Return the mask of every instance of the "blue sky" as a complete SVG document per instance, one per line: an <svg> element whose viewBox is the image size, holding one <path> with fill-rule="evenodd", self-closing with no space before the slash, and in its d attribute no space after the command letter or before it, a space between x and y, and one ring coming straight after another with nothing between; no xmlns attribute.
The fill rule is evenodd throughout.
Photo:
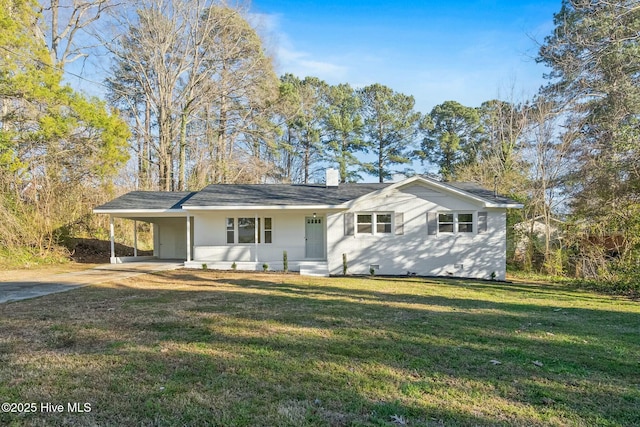
<svg viewBox="0 0 640 427"><path fill-rule="evenodd" d="M431 1L331 0L318 1L298 0L253 0L251 10L264 28L269 48L274 54L278 74L289 72L301 77L316 76L331 84L348 83L359 87L374 83L381 83L395 90L415 97L417 110L427 113L436 105L449 99L474 107L489 99L521 100L532 96L543 83L544 66L534 63L538 43L553 30L553 16L560 8L561 0L520 1L516 0Z"/></svg>

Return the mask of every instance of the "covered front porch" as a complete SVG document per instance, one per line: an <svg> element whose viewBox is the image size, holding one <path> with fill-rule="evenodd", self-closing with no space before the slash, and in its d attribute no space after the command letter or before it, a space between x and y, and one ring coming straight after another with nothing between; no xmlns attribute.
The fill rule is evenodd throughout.
<svg viewBox="0 0 640 427"><path fill-rule="evenodd" d="M233 209L235 210L190 210L194 221L193 244L193 259L184 263L186 268L204 268L230 270L281 271L298 271L302 274L317 275L328 275L327 254L327 211L274 209L252 210Z"/></svg>

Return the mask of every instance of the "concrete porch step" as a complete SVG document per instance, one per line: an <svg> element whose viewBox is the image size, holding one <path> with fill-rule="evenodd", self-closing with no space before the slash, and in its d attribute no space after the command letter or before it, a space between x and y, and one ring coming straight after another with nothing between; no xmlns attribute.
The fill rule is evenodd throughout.
<svg viewBox="0 0 640 427"><path fill-rule="evenodd" d="M300 275L310 276L329 277L329 272L328 263L325 261L305 261L300 263L299 267Z"/></svg>

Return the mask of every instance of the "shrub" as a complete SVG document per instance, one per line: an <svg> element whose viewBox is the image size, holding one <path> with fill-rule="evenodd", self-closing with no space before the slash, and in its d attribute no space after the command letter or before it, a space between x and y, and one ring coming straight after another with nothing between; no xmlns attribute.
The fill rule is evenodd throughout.
<svg viewBox="0 0 640 427"><path fill-rule="evenodd" d="M342 261L343 267L342 265L343 275L347 275L348 268L347 259L347 255L348 254L344 253L342 255Z"/></svg>
<svg viewBox="0 0 640 427"><path fill-rule="evenodd" d="M288 272L288 256L287 251L283 251L283 269L285 273Z"/></svg>

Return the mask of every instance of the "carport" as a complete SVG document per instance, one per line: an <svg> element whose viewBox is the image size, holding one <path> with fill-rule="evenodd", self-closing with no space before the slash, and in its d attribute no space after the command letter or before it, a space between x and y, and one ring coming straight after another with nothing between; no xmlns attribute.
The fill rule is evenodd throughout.
<svg viewBox="0 0 640 427"><path fill-rule="evenodd" d="M177 260L190 261L192 257L193 245L193 218L180 206L196 193L192 192L158 192L134 191L121 196L94 209L93 212L97 214L108 214L110 218L110 237L111 249L110 262L113 264L136 261L142 261L150 258L168 260ZM117 257L115 253L115 218L133 221L134 237L134 257ZM153 257L138 257L137 240L137 222L146 222L151 224L153 228Z"/></svg>

